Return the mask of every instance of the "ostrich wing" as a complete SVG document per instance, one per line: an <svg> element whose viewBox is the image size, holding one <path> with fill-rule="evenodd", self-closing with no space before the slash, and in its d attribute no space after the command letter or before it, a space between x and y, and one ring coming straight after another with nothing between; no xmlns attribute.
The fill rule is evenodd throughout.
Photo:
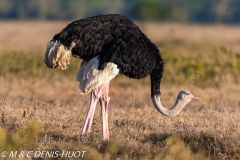
<svg viewBox="0 0 240 160"><path fill-rule="evenodd" d="M119 69L118 69L116 64L110 62L106 64L102 71L98 69L99 63L99 57L97 56L86 62L87 61L83 61L78 72L76 76L76 80L80 82L79 87L79 93L82 94L86 94L93 90L95 88L101 85L111 81L119 72Z"/></svg>

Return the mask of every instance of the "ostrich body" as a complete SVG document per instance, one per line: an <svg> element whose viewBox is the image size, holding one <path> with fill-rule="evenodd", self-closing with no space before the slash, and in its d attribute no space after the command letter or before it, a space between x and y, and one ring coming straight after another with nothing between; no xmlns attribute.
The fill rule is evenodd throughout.
<svg viewBox="0 0 240 160"><path fill-rule="evenodd" d="M150 74L151 82L151 95L154 106L159 112L166 116L175 116L180 112L191 99L199 99L186 90L181 90L178 95L175 104L169 110L163 107L160 100L160 84L164 68L164 63L159 51L155 44L152 43L144 33L142 33L138 26L125 17L114 14L102 15L75 21L66 26L61 32L55 35L48 45L46 50L44 62L48 68L57 68L66 69L68 63L69 65L71 55L83 59L80 69L77 74L76 79L80 82L79 87L79 91L81 94L85 94L91 91L89 110L82 131L82 135L89 133L90 131L94 113L97 102L100 98L100 104L102 109L103 123L103 138L108 140L109 136L107 118L108 120L108 104L110 100L108 96L109 86L110 81L119 73L131 78L141 79Z"/></svg>

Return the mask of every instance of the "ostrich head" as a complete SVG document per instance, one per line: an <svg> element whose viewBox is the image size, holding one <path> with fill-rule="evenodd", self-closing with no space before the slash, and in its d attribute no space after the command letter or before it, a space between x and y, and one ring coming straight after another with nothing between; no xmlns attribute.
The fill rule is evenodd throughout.
<svg viewBox="0 0 240 160"><path fill-rule="evenodd" d="M193 99L199 99L199 98L193 95L190 91L186 90L180 90L180 91L176 99L176 102L174 103L178 103L178 101L182 101L182 102L187 104L188 103Z"/></svg>
<svg viewBox="0 0 240 160"><path fill-rule="evenodd" d="M62 70L66 69L68 64L70 64L70 60L72 52L71 53L72 48L74 48L76 44L73 41L70 47L68 48L62 44L58 41L57 40L55 41L50 41L47 45L47 49L46 49L44 61L47 67L55 69L61 68Z"/></svg>
<svg viewBox="0 0 240 160"><path fill-rule="evenodd" d="M153 103L156 109L161 113L166 116L172 117L175 116L180 113L181 110L193 99L194 99L198 100L199 98L195 96L190 92L186 90L180 90L180 91L176 99L175 103L172 107L168 109L163 107L160 100L160 96L158 95L154 95L152 98Z"/></svg>

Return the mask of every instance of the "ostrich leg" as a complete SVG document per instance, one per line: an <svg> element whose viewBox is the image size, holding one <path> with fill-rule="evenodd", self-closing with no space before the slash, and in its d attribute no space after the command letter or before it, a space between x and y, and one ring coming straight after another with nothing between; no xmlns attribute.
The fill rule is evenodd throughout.
<svg viewBox="0 0 240 160"><path fill-rule="evenodd" d="M81 134L82 137L84 135L90 133L93 119L94 114L97 103L100 97L102 96L103 92L103 91L107 90L108 92L109 84L110 83L105 83L107 84L104 84L96 88L91 92L90 99L90 103L88 111L84 124ZM106 88L108 89L105 89Z"/></svg>
<svg viewBox="0 0 240 160"><path fill-rule="evenodd" d="M85 120L84 125L82 130L81 135L82 136L89 133L90 132L93 119L94 114L98 99L99 99L99 96L97 94L97 90L93 90L91 93L90 98L90 103L86 119Z"/></svg>
<svg viewBox="0 0 240 160"><path fill-rule="evenodd" d="M109 83L106 83L104 88L102 92L102 97L100 98L100 102L102 113L102 131L103 135L102 135L104 140L108 140L109 138L108 120L108 106L110 99L110 97L108 97L109 87Z"/></svg>

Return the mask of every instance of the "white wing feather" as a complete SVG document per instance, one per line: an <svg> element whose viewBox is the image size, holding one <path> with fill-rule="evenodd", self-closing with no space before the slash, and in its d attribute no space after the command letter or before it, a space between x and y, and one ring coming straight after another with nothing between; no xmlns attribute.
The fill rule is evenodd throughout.
<svg viewBox="0 0 240 160"><path fill-rule="evenodd" d="M110 62L106 64L105 68L102 70L98 70L99 62L99 58L97 57L95 57L93 58L87 62L85 61L83 61L78 72L76 76L76 80L80 82L79 87L79 94L86 94L93 90L93 89L98 87L105 83L110 82L118 73L119 75L119 69L118 69L116 64Z"/></svg>

